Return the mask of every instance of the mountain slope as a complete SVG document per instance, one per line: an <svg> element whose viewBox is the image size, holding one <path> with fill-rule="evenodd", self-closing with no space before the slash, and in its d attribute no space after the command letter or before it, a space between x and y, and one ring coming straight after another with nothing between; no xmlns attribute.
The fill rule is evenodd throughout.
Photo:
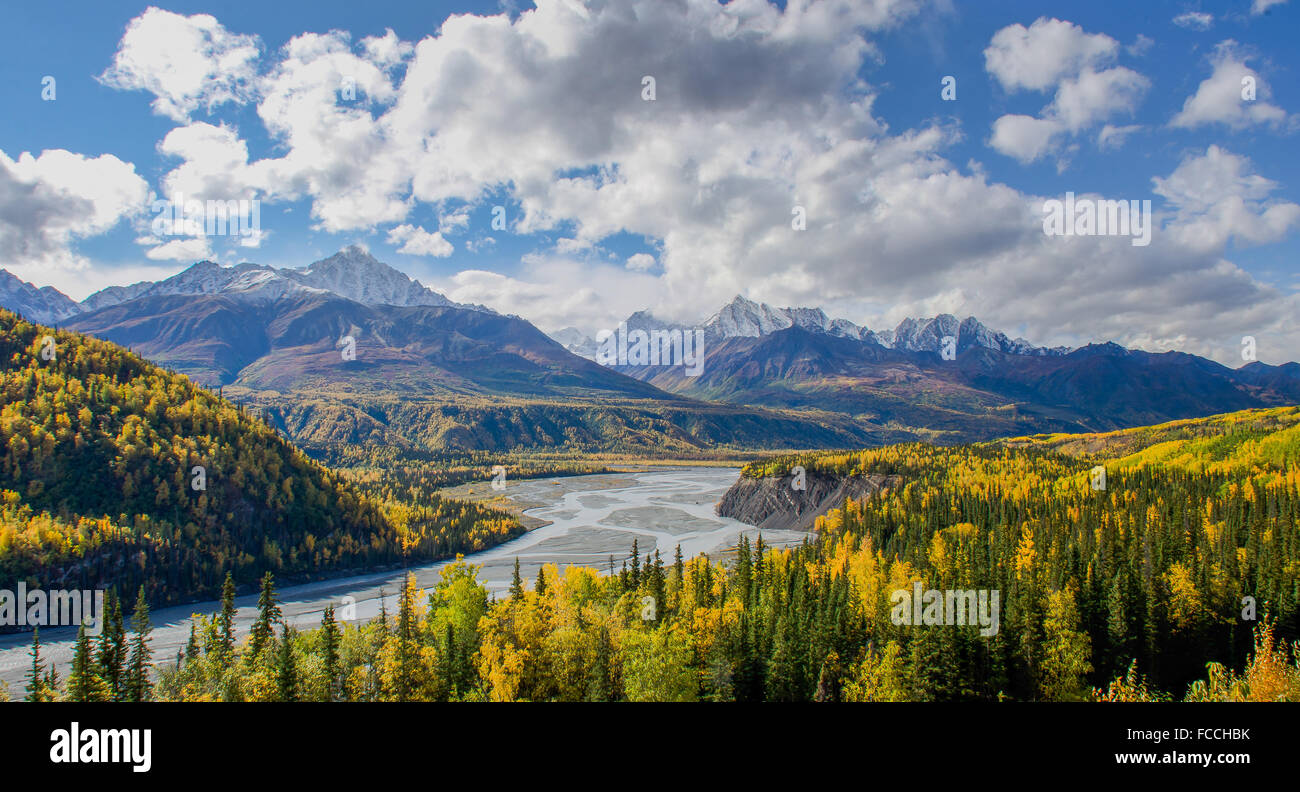
<svg viewBox="0 0 1300 792"><path fill-rule="evenodd" d="M89 588L115 585L124 593L144 584L153 602L172 602L217 592L226 571L249 583L265 571L294 576L318 576L330 570L392 564L407 558L429 558L506 539L519 530L515 522L482 507L445 500L428 513L403 508L394 512L306 456L267 425L231 403L108 342L32 324L7 311L0 311L0 492L0 577L50 588Z"/></svg>
<svg viewBox="0 0 1300 792"><path fill-rule="evenodd" d="M682 366L616 365L616 370L685 396L740 404L833 411L912 432L913 436L946 442L962 442L1043 431L1099 431L1300 401L1300 366L1251 365L1237 370L1182 352L1148 353L1110 344L1092 345L1069 352L1033 347L990 332L973 318L960 323L948 315L924 323L910 321L901 324L891 347L797 325L756 334L718 337L705 345L704 363L697 377ZM952 361L938 353L944 335L958 339Z"/></svg>
<svg viewBox="0 0 1300 792"><path fill-rule="evenodd" d="M903 581L920 579L929 589L972 588L999 591L1002 618L994 641L955 629L941 636L962 648L951 653L965 669L948 675L931 694L937 698L1060 698L1059 690L1043 685L1050 672L1041 647L1051 643L1052 624L1066 599L1073 630L1087 635L1078 653L1091 665L1068 698L1124 675L1134 662L1155 688L1181 694L1193 680L1204 678L1207 663L1243 664L1256 626L1271 621L1285 646L1300 633L1300 406L1241 412L1098 435L1064 435L1023 438L987 444L940 447L915 443L851 452L788 455L749 464L722 502L724 515L746 514L750 520L783 519L824 507L817 496L828 492L842 501L815 521L823 571L842 570L863 598L865 619L875 623L877 643L898 642L898 657L912 657L914 679L933 678L936 630L901 629L891 618L891 592ZM790 472L796 464L805 470L808 492L788 495ZM1242 610L1245 597L1259 604L1258 622ZM1096 465L1106 468L1105 484L1096 484L1091 471Z"/></svg>
<svg viewBox="0 0 1300 792"><path fill-rule="evenodd" d="M51 287L38 288L31 284L23 281L0 267L0 306L19 313L34 320L49 323L58 322L78 312L77 304L57 290Z"/></svg>

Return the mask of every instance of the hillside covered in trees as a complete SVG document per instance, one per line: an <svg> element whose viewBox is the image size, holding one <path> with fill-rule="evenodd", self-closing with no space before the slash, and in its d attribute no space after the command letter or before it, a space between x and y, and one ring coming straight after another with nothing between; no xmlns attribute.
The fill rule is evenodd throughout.
<svg viewBox="0 0 1300 792"><path fill-rule="evenodd" d="M216 595L228 570L241 584L254 582L267 570L286 577L318 577L333 571L432 559L488 548L523 531L512 517L481 506L393 488L381 490L345 479L305 455L264 422L181 375L160 368L113 344L32 324L9 312L0 310L0 579L54 588L93 588L111 584L126 592L144 585L149 602L160 604Z"/></svg>
<svg viewBox="0 0 1300 792"><path fill-rule="evenodd" d="M847 454L793 456L750 465L747 476L782 476L796 463L824 473L898 475L899 483L860 502L851 500L819 519L816 536L798 548L776 550L742 540L734 560L644 555L636 548L604 569L544 566L531 587L517 577L507 597L495 602L463 560L447 566L438 585L420 592L409 577L395 609L366 624L341 625L328 610L320 628L299 633L280 625L269 581L262 597L261 617L249 637L232 635L222 614L198 615L180 664L162 667L152 697L168 700L551 700L886 701L967 700L1236 701L1300 700L1300 648L1296 644L1300 499L1300 407L1227 414L1186 426L1174 424L1117 434L1092 449L1124 448L1122 457L1076 457L1044 445L1062 438L950 448L910 444ZM920 583L930 589L1000 590L1000 629L985 637L978 626L907 626L891 620L891 592ZM1096 465L1107 469L1105 489L1092 488Z"/></svg>

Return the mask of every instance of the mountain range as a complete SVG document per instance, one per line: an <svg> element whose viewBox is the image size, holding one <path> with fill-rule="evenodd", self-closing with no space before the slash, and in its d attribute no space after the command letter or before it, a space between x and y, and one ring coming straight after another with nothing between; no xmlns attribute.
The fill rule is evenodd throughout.
<svg viewBox="0 0 1300 792"><path fill-rule="evenodd" d="M705 341L704 361L697 376L681 365L612 365L614 369L677 394L713 401L793 409L818 409L849 415L870 425L901 428L935 440L982 439L1024 431L1102 431L1255 407L1300 403L1300 363L1272 366L1255 361L1236 370L1187 353L1132 351L1112 342L1076 348L1038 346L991 329L972 316L960 321L952 315L905 319L893 330L874 331L842 319L830 319L820 308L777 308L739 296L697 326L661 321L646 311L635 312L625 320L626 333L700 329ZM571 327L552 336L576 354L596 358L597 342ZM951 360L942 354L946 336L954 340Z"/></svg>
<svg viewBox="0 0 1300 792"><path fill-rule="evenodd" d="M1187 353L1147 353L1111 344L1047 348L947 314L904 321L891 330L872 330L813 308L777 308L739 296L696 327L664 322L644 310L627 317L626 330L701 330L705 342L702 368L692 377L683 366L599 365L594 340L571 327L548 336L523 318L454 302L353 246L302 268L276 268L249 263L227 268L205 260L164 281L103 289L78 303L49 287L37 288L0 269L0 305L32 319L101 337L264 410L276 426L313 452L341 444L388 445L417 452L456 450L545 450L686 455L720 449L847 447L915 439L957 442L1057 431L1101 431L1235 410L1300 402L1300 365L1251 364L1235 370ZM955 340L953 355L941 355L947 335Z"/></svg>
<svg viewBox="0 0 1300 792"><path fill-rule="evenodd" d="M457 307L489 312L484 306L457 304L393 268L377 260L361 247L350 246L329 257L302 268L277 268L251 263L223 267L211 261L201 261L174 276L158 282L141 282L127 286L112 286L94 293L79 303L51 287L36 288L0 268L0 305L20 313L33 321L50 324L145 297L226 295L245 303L270 303L284 298L332 295L369 305Z"/></svg>
<svg viewBox="0 0 1300 792"><path fill-rule="evenodd" d="M701 323L692 325L662 320L647 311L638 311L625 319L626 330L703 330L705 342L719 342L732 338L757 338L795 327L814 333L859 341L889 349L916 352L940 352L945 336L955 338L957 351L979 346L1011 354L1037 356L1063 355L1071 351L1065 347L1048 348L1036 346L1022 338L1009 338L1006 334L990 330L973 316L960 321L948 313L929 318L906 318L893 329L876 331L844 319L830 319L821 308L778 308L737 295L732 301ZM567 327L551 336L577 355L595 359L598 342L575 328Z"/></svg>
<svg viewBox="0 0 1300 792"><path fill-rule="evenodd" d="M386 445L410 451L548 449L689 454L716 447L772 447L783 441L801 446L850 445L871 442L874 434L844 417L820 418L744 406L708 403L677 395L574 355L522 318L499 314L482 306L456 304L355 247L300 269L280 269L254 264L225 267L203 261L164 281L104 289L78 304L53 289L36 289L0 269L0 305L23 315L108 340L259 409L282 430L313 453L346 444Z"/></svg>

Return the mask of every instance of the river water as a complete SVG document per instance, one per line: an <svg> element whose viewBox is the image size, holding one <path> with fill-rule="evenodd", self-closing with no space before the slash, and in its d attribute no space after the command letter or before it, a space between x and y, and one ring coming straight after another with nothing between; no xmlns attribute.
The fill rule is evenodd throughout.
<svg viewBox="0 0 1300 792"><path fill-rule="evenodd" d="M534 506L523 513L549 523L509 542L466 557L467 561L482 566L477 579L499 596L509 588L515 558L519 558L522 576L531 583L543 563L590 566L607 573L611 555L617 568L629 557L634 537L642 554L659 550L666 566L672 563L677 544L686 559L705 552L715 558L732 550L743 533L753 538L755 528L716 514L715 506L740 473L736 468L696 467L507 482L503 495ZM333 602L340 618L363 622L379 615L381 597L390 613L395 613L395 595L407 570L391 570L286 587L277 591L285 621L305 630L318 626L324 608ZM172 661L188 639L191 613L216 613L220 602L210 601L160 609L152 613L152 647L155 664ZM0 635L0 681L7 682L13 699L23 695L24 675L29 665L30 634ZM61 677L67 679L76 627L42 629L42 658L57 664ZM257 593L237 597L236 640L243 640L256 617ZM434 586L446 561L411 567L421 587ZM796 531L765 531L764 542L777 546L798 545L807 535Z"/></svg>

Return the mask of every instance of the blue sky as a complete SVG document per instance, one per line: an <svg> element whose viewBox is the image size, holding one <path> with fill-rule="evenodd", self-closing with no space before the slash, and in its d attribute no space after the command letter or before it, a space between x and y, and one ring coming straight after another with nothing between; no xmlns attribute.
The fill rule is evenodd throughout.
<svg viewBox="0 0 1300 792"><path fill-rule="evenodd" d="M14 4L0 33L0 153L0 265L29 281L81 297L102 286L166 277L199 258L300 267L352 243L454 298L524 315L549 330L572 324L591 332L643 307L677 318L698 318L740 293L779 305L814 305L871 327L891 326L905 315L968 314L1042 344L1111 339L1150 349L1182 348L1230 363L1241 335L1258 335L1262 360L1298 359L1300 168L1297 157L1300 3L1271 0L1208 2L927 2L923 0L828 0L795 4L562 0L539 3L123 3L90 4ZM1043 239L1037 206L1068 191L1111 199L1152 200L1159 224L1152 245L1140 249L1115 239ZM151 235L148 192L166 196L177 184L206 199L259 198L264 236L255 248L229 238L161 239ZM1256 100L1225 99L1223 84L1246 74L1258 82ZM806 206L807 230L790 233L790 206ZM360 99L339 98L339 80L355 74ZM657 79L656 101L643 101L641 76ZM956 77L956 101L943 101L940 80ZM504 206L508 229L491 228L495 206ZM46 76L56 78L54 101L42 98Z"/></svg>

